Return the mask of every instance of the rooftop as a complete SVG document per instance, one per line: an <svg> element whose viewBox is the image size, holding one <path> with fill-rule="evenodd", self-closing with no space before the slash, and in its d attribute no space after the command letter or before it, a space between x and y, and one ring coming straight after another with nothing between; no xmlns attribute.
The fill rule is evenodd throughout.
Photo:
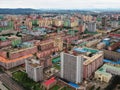
<svg viewBox="0 0 120 90"><path fill-rule="evenodd" d="M95 60L100 57L103 56L103 52L96 49L93 49L85 47L83 48L74 48L73 51L69 51L68 53L75 56L82 56L84 59L84 63L82 64L87 65ZM89 57L89 54L93 54L91 55Z"/></svg>
<svg viewBox="0 0 120 90"><path fill-rule="evenodd" d="M120 64L120 61L115 62L107 59L104 59L103 62L114 64Z"/></svg>
<svg viewBox="0 0 120 90"><path fill-rule="evenodd" d="M39 67L40 65L40 60L35 59L31 58L33 59L28 59L29 66L30 65L33 67Z"/></svg>
<svg viewBox="0 0 120 90"><path fill-rule="evenodd" d="M84 65L87 65L95 60L103 55L102 53L98 53L100 54L96 54L90 58L88 58L85 62L84 60Z"/></svg>
<svg viewBox="0 0 120 90"><path fill-rule="evenodd" d="M8 47L3 48L0 50L4 51L8 51L12 53L17 52L24 51L25 49L29 49L37 46L24 47L16 48L14 48L10 46Z"/></svg>
<svg viewBox="0 0 120 90"><path fill-rule="evenodd" d="M85 48L74 48L74 51L81 53L89 52L94 54L100 51L98 50L89 48L83 47Z"/></svg>
<svg viewBox="0 0 120 90"><path fill-rule="evenodd" d="M6 59L0 56L0 62L7 63L15 62L20 60L28 58L34 56L31 54L27 55L16 59L11 59L13 60Z"/></svg>
<svg viewBox="0 0 120 90"><path fill-rule="evenodd" d="M107 67L108 68L116 71L120 71L120 67L112 66L113 65L104 64L101 68L96 71L98 73L99 73L103 74L107 76L111 76L111 73L106 72Z"/></svg>
<svg viewBox="0 0 120 90"><path fill-rule="evenodd" d="M80 86L79 85L72 82L69 82L68 84L73 87L75 88L79 88Z"/></svg>
<svg viewBox="0 0 120 90"><path fill-rule="evenodd" d="M53 83L57 81L56 80L53 76L52 78L48 80L43 83L44 85L48 86Z"/></svg>
<svg viewBox="0 0 120 90"><path fill-rule="evenodd" d="M108 68L113 69L117 71L120 71L120 67L115 66L107 64L105 64L104 63L103 68Z"/></svg>

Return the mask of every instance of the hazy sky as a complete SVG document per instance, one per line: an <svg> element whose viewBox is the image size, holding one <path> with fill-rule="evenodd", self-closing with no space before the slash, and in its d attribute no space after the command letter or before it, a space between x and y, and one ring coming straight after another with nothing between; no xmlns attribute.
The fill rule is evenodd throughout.
<svg viewBox="0 0 120 90"><path fill-rule="evenodd" d="M79 9L94 8L120 8L120 0L0 0L0 8L29 8L42 9L40 8L49 9L51 8L56 9Z"/></svg>

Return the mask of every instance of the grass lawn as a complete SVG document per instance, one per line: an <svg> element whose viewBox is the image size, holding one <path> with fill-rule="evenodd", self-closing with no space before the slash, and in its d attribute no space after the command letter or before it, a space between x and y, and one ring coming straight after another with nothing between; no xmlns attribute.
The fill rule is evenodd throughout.
<svg viewBox="0 0 120 90"><path fill-rule="evenodd" d="M24 87L25 89L30 90L43 90L41 89L40 88L40 84L33 81L32 79L28 78L27 74L25 72L19 71L17 71L13 73L12 72L13 78L14 79Z"/></svg>
<svg viewBox="0 0 120 90"><path fill-rule="evenodd" d="M60 90L72 90L72 89L68 87L64 87L64 88Z"/></svg>
<svg viewBox="0 0 120 90"><path fill-rule="evenodd" d="M54 64L54 67L59 70L60 70L60 65L56 64Z"/></svg>
<svg viewBox="0 0 120 90"><path fill-rule="evenodd" d="M58 90L60 87L61 86L55 85L54 87L49 90Z"/></svg>

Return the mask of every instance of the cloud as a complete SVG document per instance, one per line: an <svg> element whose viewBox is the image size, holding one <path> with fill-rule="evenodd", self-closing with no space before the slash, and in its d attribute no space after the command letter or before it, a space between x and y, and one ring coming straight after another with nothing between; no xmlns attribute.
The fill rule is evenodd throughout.
<svg viewBox="0 0 120 90"><path fill-rule="evenodd" d="M53 8L68 9L74 9L78 8L76 9L92 8L120 8L120 4L119 6L120 0L0 0L0 8L38 8L36 9L43 8L47 8L45 9L49 8Z"/></svg>

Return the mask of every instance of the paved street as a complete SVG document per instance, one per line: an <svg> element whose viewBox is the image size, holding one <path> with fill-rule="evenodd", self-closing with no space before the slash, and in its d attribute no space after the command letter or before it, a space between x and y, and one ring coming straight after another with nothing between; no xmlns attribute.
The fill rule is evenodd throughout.
<svg viewBox="0 0 120 90"><path fill-rule="evenodd" d="M1 73L3 74L0 74L0 80L11 90L25 90L13 80L12 80L10 76L5 73Z"/></svg>

